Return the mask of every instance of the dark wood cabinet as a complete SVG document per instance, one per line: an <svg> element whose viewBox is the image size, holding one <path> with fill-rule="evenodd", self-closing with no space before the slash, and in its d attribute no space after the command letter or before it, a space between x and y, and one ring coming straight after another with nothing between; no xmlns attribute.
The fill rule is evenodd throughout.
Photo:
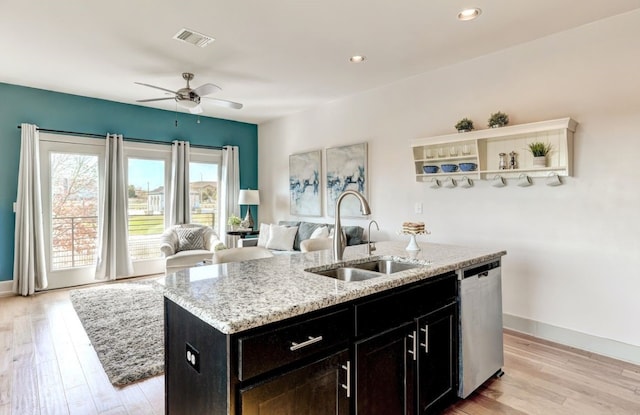
<svg viewBox="0 0 640 415"><path fill-rule="evenodd" d="M415 378L415 366L412 355L410 354L414 329L414 324L406 324L396 329L393 329L355 343L354 349L355 363L355 393L354 398L355 413L362 415L408 415L414 413L413 406L414 384L405 380Z"/></svg>
<svg viewBox="0 0 640 415"><path fill-rule="evenodd" d="M348 384L348 378L350 367L348 356L348 351L344 350L328 357L277 376L246 388L240 391L240 412L244 415L285 415L289 414L322 415L348 415L349 411Z"/></svg>
<svg viewBox="0 0 640 415"><path fill-rule="evenodd" d="M355 305L357 331L368 336L355 342L354 353L356 364L355 378L356 388L354 407L357 415L417 415L437 413L456 399L457 365L457 282L452 274L439 279L409 287L387 295L379 296Z"/></svg>
<svg viewBox="0 0 640 415"><path fill-rule="evenodd" d="M350 413L361 415L418 415L435 413L454 400L457 380L457 282L454 271L446 274L339 305L234 334L223 334L169 299L165 299L165 362L166 414L273 415L346 415Z"/></svg>
<svg viewBox="0 0 640 415"><path fill-rule="evenodd" d="M429 414L437 412L456 399L457 365L457 304L453 303L418 319L417 324L418 341L417 364L417 390L418 414Z"/></svg>

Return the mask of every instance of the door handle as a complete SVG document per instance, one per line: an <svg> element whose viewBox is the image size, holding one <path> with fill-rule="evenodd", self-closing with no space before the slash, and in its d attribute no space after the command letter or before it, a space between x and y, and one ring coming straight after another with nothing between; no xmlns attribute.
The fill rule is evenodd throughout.
<svg viewBox="0 0 640 415"><path fill-rule="evenodd" d="M429 340L428 336L429 328L428 324L425 324L424 328L421 328L420 331L424 333L425 333L425 337L424 343L420 343L420 346L424 347L424 349L425 353L429 353Z"/></svg>
<svg viewBox="0 0 640 415"><path fill-rule="evenodd" d="M345 370L346 372L346 384L340 384L341 387L346 390L346 397L350 399L351 392L350 371L351 371L350 366L350 362L351 361L347 360L346 365L341 365L341 368Z"/></svg>
<svg viewBox="0 0 640 415"><path fill-rule="evenodd" d="M486 277L490 274L488 273L490 272L487 271L477 274L478 276L478 278Z"/></svg>
<svg viewBox="0 0 640 415"><path fill-rule="evenodd" d="M407 336L411 339L412 339L412 348L407 352L410 353L413 357L413 361L417 360L417 355L416 351L417 345L417 338L416 340L417 335L415 330L412 332L413 333Z"/></svg>
<svg viewBox="0 0 640 415"><path fill-rule="evenodd" d="M290 351L295 351L321 341L323 340L323 336L319 336L315 337L309 336L307 340L301 343L291 342Z"/></svg>

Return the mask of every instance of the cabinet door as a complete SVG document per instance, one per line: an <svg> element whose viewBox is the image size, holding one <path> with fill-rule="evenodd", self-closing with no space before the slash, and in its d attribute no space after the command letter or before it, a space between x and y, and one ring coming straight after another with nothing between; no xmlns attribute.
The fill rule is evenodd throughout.
<svg viewBox="0 0 640 415"><path fill-rule="evenodd" d="M349 374L348 352L345 350L305 366L267 380L252 387L241 390L240 395L241 404L240 415L298 415L302 414L313 415L347 415L349 411L349 401L346 388L350 386L348 378Z"/></svg>
<svg viewBox="0 0 640 415"><path fill-rule="evenodd" d="M415 335L415 324L410 323L400 327L355 343L355 413L362 415L406 415L413 414L415 410L413 397L415 393L414 387L415 365L414 358L417 345L414 341Z"/></svg>
<svg viewBox="0 0 640 415"><path fill-rule="evenodd" d="M433 312L417 320L419 337L418 367L417 376L418 414L427 414L436 412L455 399L455 390L457 375L457 355L456 351L457 315L456 304L454 303Z"/></svg>

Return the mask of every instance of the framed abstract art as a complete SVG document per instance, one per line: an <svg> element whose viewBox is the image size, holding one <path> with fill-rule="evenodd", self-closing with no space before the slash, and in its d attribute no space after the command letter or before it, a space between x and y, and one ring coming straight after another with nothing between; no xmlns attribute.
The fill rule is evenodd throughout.
<svg viewBox="0 0 640 415"><path fill-rule="evenodd" d="M290 214L298 216L321 216L322 204L321 181L322 177L321 150L295 154L289 156L289 174L290 196Z"/></svg>
<svg viewBox="0 0 640 415"><path fill-rule="evenodd" d="M326 149L326 160L327 216L335 216L335 205L338 198L342 192L349 189L357 191L361 193L368 199L368 195L367 188L368 184L367 175L368 171L367 160L367 143L362 143ZM356 217L361 216L359 201L354 197L346 197L341 204L341 216L346 217Z"/></svg>

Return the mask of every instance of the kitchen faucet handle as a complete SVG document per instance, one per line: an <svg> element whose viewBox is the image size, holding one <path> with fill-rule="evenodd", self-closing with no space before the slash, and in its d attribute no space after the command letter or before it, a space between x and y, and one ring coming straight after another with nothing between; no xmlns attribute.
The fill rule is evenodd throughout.
<svg viewBox="0 0 640 415"><path fill-rule="evenodd" d="M371 225L375 223L376 227L379 232L379 229L380 231L378 223L374 220L370 220L372 221L369 221L368 229L367 242L367 251L369 256L371 256L371 253L376 250L375 243L371 241Z"/></svg>

